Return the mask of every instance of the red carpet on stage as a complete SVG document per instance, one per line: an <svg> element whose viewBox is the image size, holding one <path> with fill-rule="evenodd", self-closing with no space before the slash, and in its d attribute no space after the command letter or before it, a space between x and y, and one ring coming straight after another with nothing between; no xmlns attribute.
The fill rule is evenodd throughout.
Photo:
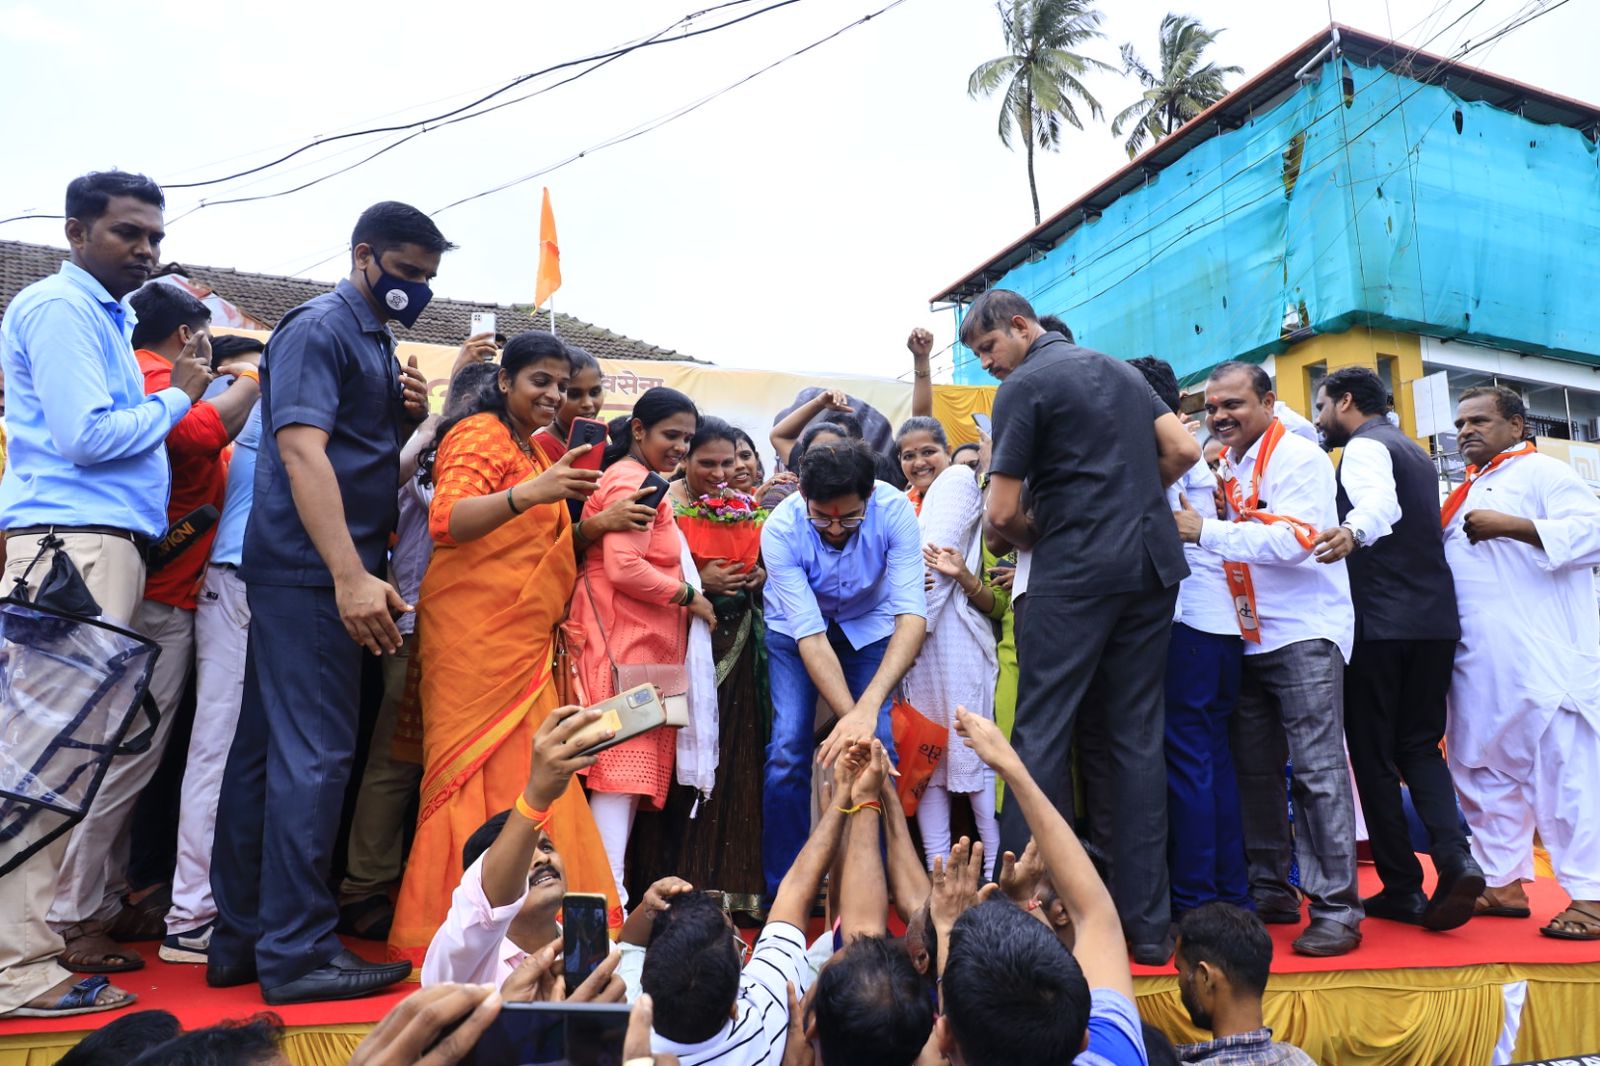
<svg viewBox="0 0 1600 1066"><path fill-rule="evenodd" d="M162 963L157 956L159 941L135 945L147 962L143 970L107 975L113 984L140 997L130 1009L162 1009L176 1015L185 1029L209 1026L225 1020L246 1018L266 1011L278 1015L288 1027L376 1022L418 985L407 982L384 994L353 1000L272 1007L264 1003L255 984L217 990L206 985L204 965ZM126 1012L118 1011L53 1019L0 1019L0 1038L22 1033L75 1032L91 1029ZM375 961L384 960L383 944L353 939L346 941L354 952Z"/></svg>
<svg viewBox="0 0 1600 1066"><path fill-rule="evenodd" d="M1527 919L1479 918L1456 930L1439 933L1400 923L1368 918L1362 923L1363 943L1353 954L1333 958L1314 958L1293 954L1291 942L1303 932L1306 925L1268 925L1275 947L1272 973L1283 974L1359 970L1382 970L1459 967L1495 963L1562 964L1600 962L1600 942L1574 942L1542 936L1537 930L1567 906L1568 897L1553 880L1541 879L1525 886L1533 916ZM1363 863L1359 869L1362 896L1374 894L1382 887L1374 867ZM1170 965L1158 968L1133 965L1134 976L1168 975L1174 971ZM1432 892L1435 877L1426 856L1418 856L1424 865L1426 890Z"/></svg>

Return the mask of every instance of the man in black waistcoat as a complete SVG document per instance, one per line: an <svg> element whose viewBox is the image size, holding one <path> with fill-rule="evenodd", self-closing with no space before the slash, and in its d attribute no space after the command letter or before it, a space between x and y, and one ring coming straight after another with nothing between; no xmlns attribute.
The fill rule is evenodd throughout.
<svg viewBox="0 0 1600 1066"><path fill-rule="evenodd" d="M1459 627L1454 585L1443 553L1437 471L1424 451L1385 417L1387 391L1378 375L1365 367L1343 367L1326 376L1316 399L1317 423L1329 448L1344 448L1338 471L1338 527L1322 531L1317 540L1318 561L1329 563L1346 557L1356 618L1354 651L1344 679L1346 738L1374 858L1384 889L1363 902L1368 915L1443 930L1458 927L1471 918L1485 879L1470 853L1456 805L1454 788L1440 749ZM1402 779L1428 835L1439 882L1431 898L1424 894L1422 870L1413 849L1400 791Z"/></svg>

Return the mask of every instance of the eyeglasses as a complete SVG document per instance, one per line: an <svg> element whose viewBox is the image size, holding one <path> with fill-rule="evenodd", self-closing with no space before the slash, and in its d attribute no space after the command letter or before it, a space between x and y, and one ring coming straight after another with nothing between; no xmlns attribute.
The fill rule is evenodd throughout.
<svg viewBox="0 0 1600 1066"><path fill-rule="evenodd" d="M861 526L865 519L865 515L859 515L837 518L808 515L808 520L816 529L825 531L830 529L836 524L846 530L854 530Z"/></svg>

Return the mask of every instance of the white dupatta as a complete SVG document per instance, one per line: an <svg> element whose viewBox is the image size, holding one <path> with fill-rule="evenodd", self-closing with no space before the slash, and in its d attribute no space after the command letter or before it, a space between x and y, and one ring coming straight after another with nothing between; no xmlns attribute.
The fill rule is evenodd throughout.
<svg viewBox="0 0 1600 1066"><path fill-rule="evenodd" d="M696 789L699 794L690 818L696 817L700 803L709 800L713 790L719 762L719 713L715 663L710 625L701 618L690 616L686 668L688 679L689 724L678 732L676 747L676 779L679 784ZM701 580L687 541L679 528L681 556L684 579L700 594L702 590Z"/></svg>

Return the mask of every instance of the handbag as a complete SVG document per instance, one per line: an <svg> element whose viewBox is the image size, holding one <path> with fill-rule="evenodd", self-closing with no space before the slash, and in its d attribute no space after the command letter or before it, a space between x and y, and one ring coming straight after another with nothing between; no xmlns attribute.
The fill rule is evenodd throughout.
<svg viewBox="0 0 1600 1066"><path fill-rule="evenodd" d="M681 729L689 725L688 673L684 663L618 663L613 655L586 570L584 582L611 671L614 696L645 683L656 687L666 714L665 727Z"/></svg>

